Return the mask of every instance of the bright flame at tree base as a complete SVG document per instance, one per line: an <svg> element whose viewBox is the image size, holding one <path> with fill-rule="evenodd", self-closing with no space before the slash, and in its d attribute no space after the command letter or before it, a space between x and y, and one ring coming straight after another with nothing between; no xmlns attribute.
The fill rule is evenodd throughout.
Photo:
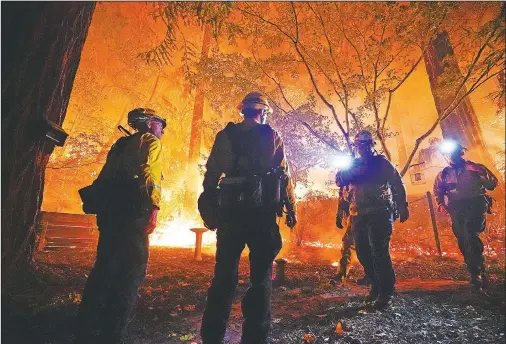
<svg viewBox="0 0 506 344"><path fill-rule="evenodd" d="M155 230L150 236L150 246L159 246L176 247L191 248L195 247L196 238L196 234L189 229L194 228L201 228L204 226L199 221L191 219L186 219L181 217L170 221L160 221ZM210 246L215 244L216 240L215 232L211 231L203 232L202 243L203 246Z"/></svg>

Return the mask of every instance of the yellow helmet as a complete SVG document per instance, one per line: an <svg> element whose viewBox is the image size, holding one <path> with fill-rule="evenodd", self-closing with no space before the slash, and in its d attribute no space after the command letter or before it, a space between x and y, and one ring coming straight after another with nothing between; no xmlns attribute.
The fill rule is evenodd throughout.
<svg viewBox="0 0 506 344"><path fill-rule="evenodd" d="M266 96L259 92L249 92L245 97L239 105L238 108L241 112L244 109L263 109L266 113L271 114L273 110L270 105Z"/></svg>

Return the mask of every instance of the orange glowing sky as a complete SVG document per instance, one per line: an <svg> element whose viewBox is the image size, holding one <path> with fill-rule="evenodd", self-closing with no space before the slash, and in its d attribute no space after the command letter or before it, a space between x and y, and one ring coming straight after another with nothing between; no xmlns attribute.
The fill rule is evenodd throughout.
<svg viewBox="0 0 506 344"><path fill-rule="evenodd" d="M178 70L178 58L174 58L175 66L159 67L147 65L136 55L157 45L164 36L165 29L161 21L156 22L149 16L153 8L151 3L127 2L98 2L84 47L63 128L73 137L83 132L98 131L106 137L118 138L121 134L113 128L119 121L126 127L126 113L136 107L152 107L168 117L168 125L171 129L162 141L166 151L167 165L164 198L174 200L178 197L172 189L183 187L184 175L178 175L182 170L176 166L184 157L181 147L188 147L193 100L192 95L185 91L185 80ZM408 150L414 144L413 139L422 133L436 117L436 110L423 62L393 98L391 116L400 116ZM81 167L77 171L70 169L48 169L42 209L48 211L81 212L77 190L91 183L102 164L98 162ZM497 121L496 108L486 97L497 81L493 79L472 94L471 101L479 118L486 142L493 155L497 150L504 149L505 135L504 119ZM316 169L310 174L317 187L323 188L330 171ZM200 28L185 28L185 33L198 47L202 39ZM231 99L230 113L223 114L222 123L228 118L240 119L234 108L240 99ZM69 154L65 147L56 149L52 159L56 160ZM394 162L398 159L393 138L390 144ZM203 142L202 152L207 153L210 148L210 141ZM234 48L220 43L221 48L227 50L241 50L241 46ZM204 116L209 117L212 111L206 103ZM436 136L442 135L438 128Z"/></svg>

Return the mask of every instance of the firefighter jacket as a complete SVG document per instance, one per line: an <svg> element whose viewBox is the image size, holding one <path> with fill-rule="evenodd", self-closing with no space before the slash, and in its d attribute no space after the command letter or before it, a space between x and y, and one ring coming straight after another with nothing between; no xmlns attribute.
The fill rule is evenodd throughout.
<svg viewBox="0 0 506 344"><path fill-rule="evenodd" d="M125 178L126 179L138 179L139 190L142 198L146 206L154 206L160 209L162 170L162 148L160 140L155 136L150 133L136 133L131 136L120 138L112 147L107 157L106 162L97 179L99 180Z"/></svg>
<svg viewBox="0 0 506 344"><path fill-rule="evenodd" d="M471 161L465 161L461 164L457 165L451 165L444 168L436 177L433 189L437 204L440 205L445 203L444 196L446 195L450 203L453 201L470 199L485 195L487 190L493 190L497 186L498 180L488 168L481 164L475 163Z"/></svg>
<svg viewBox="0 0 506 344"><path fill-rule="evenodd" d="M229 123L226 128L218 133L206 165L206 171L203 183L204 189L216 188L220 179L223 174L228 177L234 176L238 176L245 172L249 174L263 174L277 168L282 168L288 177L288 181L286 185L286 195L287 199L285 205L288 210L295 210L296 201L293 186L285 153L283 141L276 131L266 124L260 124L252 128L248 129L241 123L237 124ZM243 139L247 141L249 137L253 137L253 143L250 150L254 162L253 166L248 166L235 156L232 143L232 139L227 132L229 127L233 127L238 133L237 141ZM255 132L260 134L255 136Z"/></svg>
<svg viewBox="0 0 506 344"><path fill-rule="evenodd" d="M353 160L350 168L337 172L336 177L336 184L340 187L348 186L348 198L351 204L359 214L363 214L383 208L387 208L391 209L395 206L402 208L407 206L407 201L405 188L400 175L395 167L382 155L375 155L366 159L362 158L356 158Z"/></svg>

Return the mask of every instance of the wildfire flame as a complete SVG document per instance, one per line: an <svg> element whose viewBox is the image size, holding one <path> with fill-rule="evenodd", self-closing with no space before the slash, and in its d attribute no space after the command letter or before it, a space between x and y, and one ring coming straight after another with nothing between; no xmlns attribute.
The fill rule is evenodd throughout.
<svg viewBox="0 0 506 344"><path fill-rule="evenodd" d="M186 219L182 217L169 221L164 221L160 222L155 230L150 237L150 245L153 246L181 247L186 248L191 248L195 247L196 238L196 234L189 229L194 228L203 228L202 224L196 220ZM209 246L214 245L216 241L216 237L215 233L211 231L203 232L202 242L202 246Z"/></svg>

